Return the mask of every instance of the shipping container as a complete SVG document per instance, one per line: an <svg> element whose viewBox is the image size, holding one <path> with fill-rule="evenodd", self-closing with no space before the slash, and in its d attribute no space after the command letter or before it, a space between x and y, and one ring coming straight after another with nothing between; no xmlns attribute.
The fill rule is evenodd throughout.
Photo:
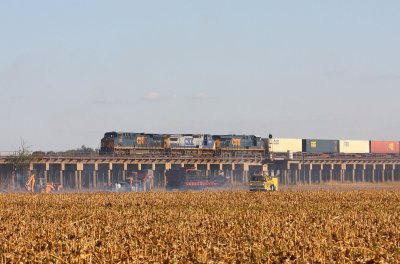
<svg viewBox="0 0 400 264"><path fill-rule="evenodd" d="M400 150L400 143L397 141L370 141L370 149L371 153L378 154L399 154Z"/></svg>
<svg viewBox="0 0 400 264"><path fill-rule="evenodd" d="M303 139L303 152L316 154L319 153L338 153L339 151L339 141L337 140L330 140L310 139Z"/></svg>
<svg viewBox="0 0 400 264"><path fill-rule="evenodd" d="M291 152L302 152L302 139L298 139L280 138L274 138L265 140L268 142L268 152L271 153L285 153L290 151Z"/></svg>
<svg viewBox="0 0 400 264"><path fill-rule="evenodd" d="M351 154L355 154L359 153L361 154L370 152L370 144L368 140L339 140L339 149L340 153Z"/></svg>

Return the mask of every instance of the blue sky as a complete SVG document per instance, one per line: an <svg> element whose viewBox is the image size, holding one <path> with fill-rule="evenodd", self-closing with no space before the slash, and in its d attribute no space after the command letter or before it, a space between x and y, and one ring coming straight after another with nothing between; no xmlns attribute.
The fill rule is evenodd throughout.
<svg viewBox="0 0 400 264"><path fill-rule="evenodd" d="M400 108L400 1L129 1L4 1L0 2L0 110L2 114L0 151L16 149L22 137L35 150L60 150L78 147L83 144L97 148L105 131L118 131L166 133L209 133L213 134L240 133L301 138L400 139L400 124L397 119Z"/></svg>

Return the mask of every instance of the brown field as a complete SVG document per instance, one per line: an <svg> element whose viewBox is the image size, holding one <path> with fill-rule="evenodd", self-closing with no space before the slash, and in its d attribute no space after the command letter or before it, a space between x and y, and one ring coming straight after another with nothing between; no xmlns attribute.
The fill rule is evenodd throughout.
<svg viewBox="0 0 400 264"><path fill-rule="evenodd" d="M58 194L50 195L8 194L0 195L0 260L5 262L104 263L130 262L135 263L161 262L168 263L214 263L237 262L246 263L291 262L303 263L350 262L373 262L400 263L400 189L387 190L345 191L286 191L275 193L253 193L242 191L226 192L164 192L119 194L105 193Z"/></svg>

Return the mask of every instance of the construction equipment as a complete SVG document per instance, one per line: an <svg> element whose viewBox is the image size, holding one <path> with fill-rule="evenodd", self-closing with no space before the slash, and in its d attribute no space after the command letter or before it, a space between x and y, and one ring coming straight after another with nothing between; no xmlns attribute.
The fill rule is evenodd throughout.
<svg viewBox="0 0 400 264"><path fill-rule="evenodd" d="M58 191L62 188L62 184L54 184L53 182L49 182L44 178L40 178L39 177L37 186L35 185L36 181L36 179L35 174L32 174L29 178L27 182L25 184L25 189L29 192L51 193Z"/></svg>
<svg viewBox="0 0 400 264"><path fill-rule="evenodd" d="M153 188L153 184L154 174L152 170L148 170L144 169L146 170L141 170L137 172L131 172L128 176L124 182L120 182L115 184L113 187L113 191L120 192L136 192L149 191Z"/></svg>
<svg viewBox="0 0 400 264"><path fill-rule="evenodd" d="M35 181L35 174L32 174L29 178L27 182L25 184L25 189L29 192L34 192L35 190L34 191Z"/></svg>
<svg viewBox="0 0 400 264"><path fill-rule="evenodd" d="M250 181L249 186L250 191L278 191L278 185L279 181L278 177L275 177L273 173L270 174L266 171L261 171L263 172L256 173L252 176L251 177Z"/></svg>
<svg viewBox="0 0 400 264"><path fill-rule="evenodd" d="M167 183L166 184L166 189L169 190L177 189L182 190L203 190L207 188L216 187L220 187L224 185L227 181L223 173L224 172L220 172L216 175L207 175L205 171L198 170L194 169L188 169L182 168L180 169L176 169L167 171L166 176Z"/></svg>

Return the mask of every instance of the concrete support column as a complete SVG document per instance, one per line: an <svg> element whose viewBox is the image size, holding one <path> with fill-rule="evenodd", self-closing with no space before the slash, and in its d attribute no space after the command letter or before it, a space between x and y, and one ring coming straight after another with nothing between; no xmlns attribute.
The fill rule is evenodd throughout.
<svg viewBox="0 0 400 264"><path fill-rule="evenodd" d="M322 177L323 175L323 164L321 164L319 170L319 183L320 185L323 181Z"/></svg>
<svg viewBox="0 0 400 264"><path fill-rule="evenodd" d="M124 170L122 172L122 182L125 182L126 180L127 175L126 177L127 173L127 172L128 171Z"/></svg>
<svg viewBox="0 0 400 264"><path fill-rule="evenodd" d="M93 188L97 188L97 170L93 170L92 179L92 186Z"/></svg>
<svg viewBox="0 0 400 264"><path fill-rule="evenodd" d="M75 170L74 175L74 187L75 189L79 189L78 176L78 172L79 171Z"/></svg>
<svg viewBox="0 0 400 264"><path fill-rule="evenodd" d="M83 163L79 162L77 164L77 172L78 172L77 176L78 180L77 183L77 187L78 189L82 189L82 175L83 167Z"/></svg>
<svg viewBox="0 0 400 264"><path fill-rule="evenodd" d="M391 177L391 181L394 182L395 180L395 166L396 165L392 164Z"/></svg>
<svg viewBox="0 0 400 264"><path fill-rule="evenodd" d="M361 176L361 181L364 182L365 182L365 176L366 166L367 165L363 164Z"/></svg>
<svg viewBox="0 0 400 264"><path fill-rule="evenodd" d="M356 170L356 166L354 163L352 166L352 177L351 175L352 179L353 184L355 181Z"/></svg>
<svg viewBox="0 0 400 264"><path fill-rule="evenodd" d="M308 184L312 184L312 164L309 164L308 179Z"/></svg>
<svg viewBox="0 0 400 264"><path fill-rule="evenodd" d="M162 183L162 187L166 187L167 181L166 174L167 170L171 170L172 166L172 164L170 163L165 163L165 169L162 173L162 179L163 179Z"/></svg>
<svg viewBox="0 0 400 264"><path fill-rule="evenodd" d="M281 169L280 171L279 180L283 185L286 185L287 184L286 179L286 175L285 170Z"/></svg>
<svg viewBox="0 0 400 264"><path fill-rule="evenodd" d="M286 184L290 184L292 183L290 177L291 179L290 174L290 164L288 164L290 163L286 164L286 166L284 170L284 176L283 174L285 181Z"/></svg>
<svg viewBox="0 0 400 264"><path fill-rule="evenodd" d="M340 178L340 182L342 182L342 184L345 180L346 172L347 172L346 168L346 164L341 164Z"/></svg>
<svg viewBox="0 0 400 264"><path fill-rule="evenodd" d="M92 184L93 188L97 188L97 183L98 167L98 163L95 163L94 166L94 168L92 176Z"/></svg>
<svg viewBox="0 0 400 264"><path fill-rule="evenodd" d="M82 189L82 171L80 171L82 170L78 171L78 189Z"/></svg>
<svg viewBox="0 0 400 264"><path fill-rule="evenodd" d="M156 170L156 164L153 162L151 165L151 170L154 171Z"/></svg>
<svg viewBox="0 0 400 264"><path fill-rule="evenodd" d="M301 179L302 184L306 184L308 181L307 182L306 169L306 165L302 164L301 166L300 177L302 180Z"/></svg>
<svg viewBox="0 0 400 264"><path fill-rule="evenodd" d="M287 168L283 170L283 178L285 182L285 184L290 184L289 177L289 171Z"/></svg>
<svg viewBox="0 0 400 264"><path fill-rule="evenodd" d="M376 181L376 177L375 179L376 175L376 166L374 163L373 166L371 175L372 177L371 176L371 181L374 182Z"/></svg>
<svg viewBox="0 0 400 264"><path fill-rule="evenodd" d="M50 165L49 163L45 163L45 167L44 176L46 182L49 182L49 175Z"/></svg>
<svg viewBox="0 0 400 264"><path fill-rule="evenodd" d="M297 169L293 172L295 172L294 179L294 184L297 185L299 181L299 175L301 166L302 165L298 164Z"/></svg>
<svg viewBox="0 0 400 264"><path fill-rule="evenodd" d="M110 186L112 185L112 181L111 176L112 170L108 170L107 173L107 185Z"/></svg>
<svg viewBox="0 0 400 264"><path fill-rule="evenodd" d="M210 165L211 167L210 163L207 163L206 166L207 166L206 171L206 175L208 178L210 171Z"/></svg>
<svg viewBox="0 0 400 264"><path fill-rule="evenodd" d="M16 175L17 177L16 172L13 171L11 175L11 185L13 189L16 189Z"/></svg>
<svg viewBox="0 0 400 264"><path fill-rule="evenodd" d="M234 179L235 165L233 162L232 165L231 163L232 170L230 174L230 184L232 185L234 183Z"/></svg>
<svg viewBox="0 0 400 264"><path fill-rule="evenodd" d="M60 182L59 182L62 187L64 187L64 183L63 179L64 171L62 170L60 170L59 176Z"/></svg>
<svg viewBox="0 0 400 264"><path fill-rule="evenodd" d="M111 163L109 163L109 167L107 171L107 185L110 186L112 185L112 179L111 175L112 177L113 164Z"/></svg>
<svg viewBox="0 0 400 264"><path fill-rule="evenodd" d="M330 164L329 173L329 182L332 182L333 178L333 174L334 166L333 164Z"/></svg>
<svg viewBox="0 0 400 264"><path fill-rule="evenodd" d="M61 163L60 166L60 176L59 174L60 179L60 183L62 188L64 188L64 175L65 167L65 163Z"/></svg>
<svg viewBox="0 0 400 264"><path fill-rule="evenodd" d="M126 163L123 163L123 168L122 177L122 181L125 182L127 177L128 167L128 163L124 162Z"/></svg>
<svg viewBox="0 0 400 264"><path fill-rule="evenodd" d="M245 163L243 166L243 172L242 183L248 183L248 176L249 168L249 164Z"/></svg>
<svg viewBox="0 0 400 264"><path fill-rule="evenodd" d="M48 178L49 172L48 170L45 170L44 173L45 182L49 182L49 176Z"/></svg>
<svg viewBox="0 0 400 264"><path fill-rule="evenodd" d="M386 164L383 164L382 167L381 174L382 182L385 182L387 180L386 177L385 173L386 171Z"/></svg>

